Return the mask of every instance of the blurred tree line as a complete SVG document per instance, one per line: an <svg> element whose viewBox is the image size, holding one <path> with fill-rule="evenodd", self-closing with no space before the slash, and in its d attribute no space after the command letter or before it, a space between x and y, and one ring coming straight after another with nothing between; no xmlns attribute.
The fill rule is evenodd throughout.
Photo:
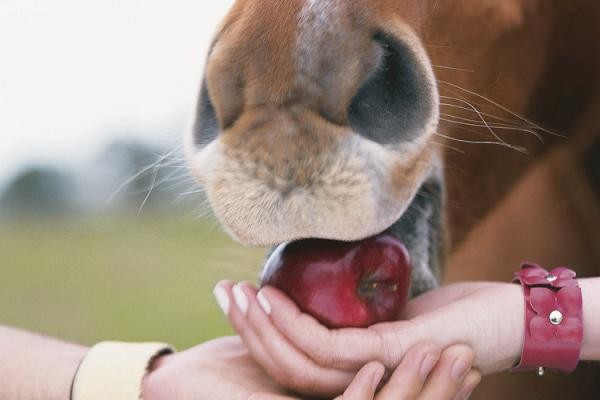
<svg viewBox="0 0 600 400"><path fill-rule="evenodd" d="M189 175L181 154L141 142L133 141L120 141L111 143L94 159L89 164L73 170L51 166L30 166L23 169L0 191L0 217L4 219L31 217L81 216L95 213L128 214L167 212L178 210L189 210L203 200L198 189Z"/></svg>

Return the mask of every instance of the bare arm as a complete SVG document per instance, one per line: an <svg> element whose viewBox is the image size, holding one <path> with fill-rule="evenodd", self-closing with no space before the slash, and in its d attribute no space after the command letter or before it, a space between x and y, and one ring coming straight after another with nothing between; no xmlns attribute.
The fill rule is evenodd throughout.
<svg viewBox="0 0 600 400"><path fill-rule="evenodd" d="M87 348L26 332L0 326L0 399L23 400L68 400L71 383L80 362L87 352ZM583 294L584 314L584 338L582 350L582 360L600 360L600 278L580 279ZM191 359L195 365L202 360L210 359L209 355L203 353L194 358L191 350L178 355L185 361L186 357ZM203 346L194 351L199 352L205 348L210 350L210 346ZM252 375L250 382L256 382L256 376ZM466 294L464 288L460 287L459 293ZM478 290L482 289L481 284L474 285ZM231 363L227 362L227 370L231 370ZM196 377L192 381L199 382L201 377ZM172 382L182 387L181 382ZM182 375L175 369L177 376ZM185 362L176 363L185 366ZM161 372L162 368L158 368L156 372ZM515 290L516 296L520 291ZM218 350L221 355L224 351ZM192 367L189 371L194 372Z"/></svg>
<svg viewBox="0 0 600 400"><path fill-rule="evenodd" d="M600 278L592 278L588 279L580 279L579 281L582 289L583 307L584 331L584 337L581 358L585 360L589 360L600 361Z"/></svg>
<svg viewBox="0 0 600 400"><path fill-rule="evenodd" d="M232 324L245 340L251 352L267 371L284 383L288 380L300 388L314 388L314 376L318 377L322 388L334 390L338 383L333 379L324 382L324 377L360 368L373 359L381 360L390 368L396 367L402 360L407 349L416 343L436 343L442 347L458 343L468 344L476 353L475 366L488 374L507 370L518 360L521 352L524 323L523 291L518 285L507 283L490 284L477 282L452 285L423 295L408 313L421 312L410 320L376 325L368 329L328 330L307 314L303 314L291 300L281 292L269 287L261 289L260 296L253 294L258 290L245 283L241 286L248 304L238 306L230 281L219 284L230 299L231 306L225 310ZM579 279L583 297L584 331L581 360L600 361L600 278ZM297 371L303 371L308 379L299 379ZM271 340L278 335L282 340Z"/></svg>
<svg viewBox="0 0 600 400"><path fill-rule="evenodd" d="M582 290L584 329L584 339L582 345L581 360L600 361L600 278L583 278L578 280ZM424 313L434 310L447 304L465 297L477 291L496 286L506 284L500 283L486 282L476 283L458 283L446 286L431 292L425 294L411 301L407 307L404 317L410 319ZM521 295L519 290L517 295Z"/></svg>
<svg viewBox="0 0 600 400"><path fill-rule="evenodd" d="M68 400L70 395L70 386L78 366L87 351L85 347L67 343L26 332L0 326L0 399L23 400Z"/></svg>

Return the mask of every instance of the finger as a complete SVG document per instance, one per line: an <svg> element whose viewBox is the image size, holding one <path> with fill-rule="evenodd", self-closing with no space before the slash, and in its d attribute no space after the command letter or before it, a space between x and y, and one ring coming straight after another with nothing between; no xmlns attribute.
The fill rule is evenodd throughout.
<svg viewBox="0 0 600 400"><path fill-rule="evenodd" d="M232 291L234 283L230 281L221 281L215 286L214 293L217 302L232 324L234 328L238 333L254 359L265 371L270 374L278 369L277 365L273 361L257 336L250 330L245 328L244 318L236 304Z"/></svg>
<svg viewBox="0 0 600 400"><path fill-rule="evenodd" d="M459 392L454 398L454 400L465 400L470 398L472 394L479 384L481 382L482 376L480 372L476 370L471 370L465 379L465 381L462 388Z"/></svg>
<svg viewBox="0 0 600 400"><path fill-rule="evenodd" d="M438 363L427 380L418 399L421 400L451 400L460 392L471 369L474 359L474 353L468 346L462 345L455 345L444 350Z"/></svg>
<svg viewBox="0 0 600 400"><path fill-rule="evenodd" d="M377 362L371 362L365 366L358 372L353 380L342 396L338 397L337 400L373 400L375 396L378 387L384 375L385 371L384 366Z"/></svg>
<svg viewBox="0 0 600 400"><path fill-rule="evenodd" d="M273 379L283 386L304 394L330 396L340 393L348 386L354 376L353 372L325 368L318 365L288 341L286 337L277 330L270 319L256 299L256 290L252 285L245 283L237 285L232 289L231 295L234 299L235 304L231 309L229 316L231 323L245 341L251 353Z"/></svg>
<svg viewBox="0 0 600 400"><path fill-rule="evenodd" d="M393 400L404 399L402 400L416 399L419 395L429 375L436 365L440 357L440 352L435 345L417 345L410 349L401 363L396 369L389 380L382 389L377 397L377 400Z"/></svg>
<svg viewBox="0 0 600 400"><path fill-rule="evenodd" d="M354 372L326 368L318 365L299 349L293 346L282 333L278 331L265 311L270 306L261 299L262 305L260 304L256 289L252 285L246 283L238 285L237 291L239 296L244 295L248 300L249 306L246 321L274 361L278 365L280 376L280 383L302 393L324 395L332 395L342 392L352 380Z"/></svg>
<svg viewBox="0 0 600 400"><path fill-rule="evenodd" d="M277 289L270 287L265 287L260 291L263 301L267 303L273 325L295 346L304 352L319 365L336 369L357 370L371 361L375 360L380 361L385 365L397 363L401 359L403 344L399 342L385 346L384 337L381 330L349 328L333 330L329 330L311 316L302 312L287 296ZM388 354L390 348L395 350L394 355ZM398 325L396 330L401 329Z"/></svg>

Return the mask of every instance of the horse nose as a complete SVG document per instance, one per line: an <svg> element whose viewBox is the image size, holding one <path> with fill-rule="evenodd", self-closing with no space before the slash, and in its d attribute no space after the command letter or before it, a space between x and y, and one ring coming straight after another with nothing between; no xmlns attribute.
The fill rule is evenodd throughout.
<svg viewBox="0 0 600 400"><path fill-rule="evenodd" d="M284 66L292 72L280 76L294 77L285 82L273 82L265 76L258 80L254 77L239 78L237 70L234 77L214 67L212 87L219 90L209 94L208 81L204 79L196 112L196 121L193 131L194 143L198 146L208 143L230 127L248 110L267 107L284 108L300 107L308 109L335 125L347 127L362 137L382 145L392 145L410 142L431 134L437 126L439 101L435 80L430 63L424 51L412 37L380 32L366 38L361 37L360 46L344 51L315 52L296 62L293 67ZM254 83L247 85L229 83L241 80ZM273 91L273 85L279 88L276 94L268 94ZM212 95L217 97L218 102L213 101Z"/></svg>

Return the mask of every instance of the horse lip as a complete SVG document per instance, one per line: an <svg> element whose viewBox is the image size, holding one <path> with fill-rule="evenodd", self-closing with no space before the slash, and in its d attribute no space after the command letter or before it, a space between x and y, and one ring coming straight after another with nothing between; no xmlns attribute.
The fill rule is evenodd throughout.
<svg viewBox="0 0 600 400"><path fill-rule="evenodd" d="M427 182L424 182L419 188L416 192L415 196L408 205L405 212L402 215L386 228L379 232L375 234L363 237L359 239L353 240L344 240L327 238L319 237L302 237L281 242L280 242L270 247L274 249L285 243L289 243L301 240L317 239L321 239L337 241L350 243L357 242L373 237L383 234L387 234L393 237L405 245L406 244L402 237L395 232L393 228L397 223L403 219L406 214L415 204L417 200L418 195L422 192Z"/></svg>

